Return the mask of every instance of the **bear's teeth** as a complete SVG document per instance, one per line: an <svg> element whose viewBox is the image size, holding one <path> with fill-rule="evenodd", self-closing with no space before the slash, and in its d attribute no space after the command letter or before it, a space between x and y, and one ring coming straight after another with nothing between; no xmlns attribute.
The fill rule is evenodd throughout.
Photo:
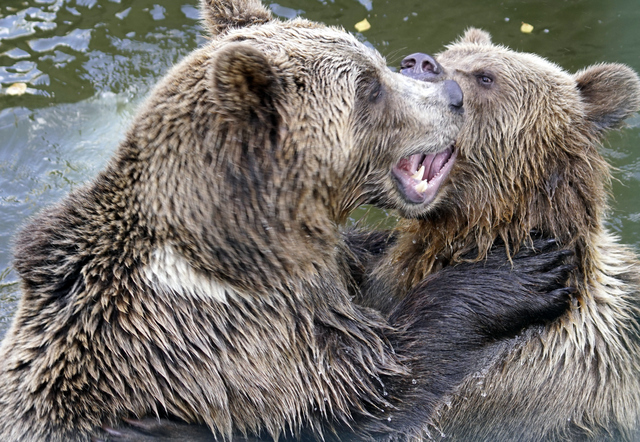
<svg viewBox="0 0 640 442"><path fill-rule="evenodd" d="M422 180L423 174L424 176L425 166L423 165L421 165L420 169L415 172L411 177L416 180Z"/></svg>
<svg viewBox="0 0 640 442"><path fill-rule="evenodd" d="M428 182L425 180L426 181L421 181L415 188L415 189L418 193L422 193L426 191L428 186Z"/></svg>

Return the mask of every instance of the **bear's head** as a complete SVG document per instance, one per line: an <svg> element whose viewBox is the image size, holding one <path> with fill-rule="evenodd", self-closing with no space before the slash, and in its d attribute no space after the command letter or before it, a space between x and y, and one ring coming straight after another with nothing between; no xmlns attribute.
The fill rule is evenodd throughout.
<svg viewBox="0 0 640 442"><path fill-rule="evenodd" d="M443 168L448 172L455 159L453 143L462 119L462 93L454 82L418 83L389 70L381 56L345 32L304 20L282 21L272 19L262 22L258 26L224 29L219 16L208 15L208 29L217 36L208 70L210 92L227 129L244 134L240 138L247 139L247 131L253 132L252 155L267 155L271 159L259 163L260 168L276 168L267 173L279 180L278 187L291 183L297 188L313 187L320 190L322 203L334 211L335 219L340 223L356 205L367 202L401 210L406 215L423 212L435 197L438 186L414 177L425 158L442 157ZM236 157L233 165L251 164L251 159ZM267 181L245 183L251 188ZM303 198L306 192L292 192ZM266 196L270 189L261 189Z"/></svg>
<svg viewBox="0 0 640 442"><path fill-rule="evenodd" d="M120 170L126 170L132 157L144 159L145 168L134 170L142 212L153 218L144 224L167 230L152 235L179 239L186 244L182 253L192 253L196 262L216 264L216 269L226 268L224 277L236 277L238 268L268 274L267 265L293 266L308 260L293 256L293 249L312 254L336 232L335 227L359 204L371 202L409 214L422 213L436 193L412 176L421 158L438 156L453 159L452 145L462 122L462 93L455 81L419 82L388 70L383 58L347 32L302 19L279 21L256 0L202 0L201 5L210 40L173 69L157 87L129 133L127 143L134 151L122 150ZM287 262L279 263L265 255L265 250L278 254ZM257 262L238 262L248 256Z"/></svg>
<svg viewBox="0 0 640 442"><path fill-rule="evenodd" d="M434 59L423 54L414 54L403 61L403 72L416 78L441 76L458 81L464 93L466 119L457 141L459 157L442 192L419 228L428 236L428 255L433 256L451 250L454 258L479 245L481 258L497 236L516 247L535 229L559 239L563 244L580 243L601 229L610 174L608 165L598 152L598 145L607 129L618 127L624 119L640 108L640 82L635 72L622 64L596 64L573 74L534 54L517 52L503 46L492 44L489 33L476 29L470 29Z"/></svg>

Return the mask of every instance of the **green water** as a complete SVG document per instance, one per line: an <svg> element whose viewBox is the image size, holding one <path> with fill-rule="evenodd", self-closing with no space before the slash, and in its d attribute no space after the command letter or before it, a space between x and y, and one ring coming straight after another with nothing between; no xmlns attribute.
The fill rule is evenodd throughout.
<svg viewBox="0 0 640 442"><path fill-rule="evenodd" d="M73 188L95 175L112 153L141 101L158 78L184 55L203 41L197 17L197 0L1 0L0 5L0 130L0 337L4 335L19 296L16 273L10 269L12 236L30 215L61 198ZM339 0L282 0L270 5L274 13L284 18L302 16L355 31L354 24L367 17L372 29L357 36L386 56L390 66L397 67L404 55L418 51L435 53L470 26L481 27L491 32L495 41L523 51L535 52L572 71L598 61L623 62L640 72L640 2L636 0L465 1ZM640 249L640 115L630 119L628 128L611 135L603 147L604 154L617 168L610 226L624 241ZM26 83L27 91L19 96L6 95L7 88L15 83ZM519 32L522 21L532 24L535 30L530 35ZM388 214L370 212L371 222L378 222ZM359 218L368 210L360 208L354 216Z"/></svg>

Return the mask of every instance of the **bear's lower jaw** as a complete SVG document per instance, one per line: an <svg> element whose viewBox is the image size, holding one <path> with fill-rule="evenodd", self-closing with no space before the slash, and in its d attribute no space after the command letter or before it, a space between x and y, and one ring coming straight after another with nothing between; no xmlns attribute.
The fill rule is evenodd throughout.
<svg viewBox="0 0 640 442"><path fill-rule="evenodd" d="M457 155L457 151L455 143L438 153L432 154L416 154L402 159L392 168L392 173L396 180L400 192L406 201L411 204L422 205L430 204L435 198L442 184L452 168L455 162Z"/></svg>

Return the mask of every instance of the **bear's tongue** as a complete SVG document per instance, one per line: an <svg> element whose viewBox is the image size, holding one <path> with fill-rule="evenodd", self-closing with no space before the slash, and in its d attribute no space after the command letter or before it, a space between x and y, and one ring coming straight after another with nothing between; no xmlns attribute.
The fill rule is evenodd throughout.
<svg viewBox="0 0 640 442"><path fill-rule="evenodd" d="M455 160L456 152L452 146L436 154L418 154L407 157L400 160L393 170L394 174L398 180L401 188L409 201L416 203L423 203L434 198L438 190L440 185L450 170Z"/></svg>
<svg viewBox="0 0 640 442"><path fill-rule="evenodd" d="M431 181L442 169L445 163L448 161L452 154L451 150L446 150L442 152L434 155L427 155L423 161L422 166L426 168L423 176L418 176L417 179Z"/></svg>

